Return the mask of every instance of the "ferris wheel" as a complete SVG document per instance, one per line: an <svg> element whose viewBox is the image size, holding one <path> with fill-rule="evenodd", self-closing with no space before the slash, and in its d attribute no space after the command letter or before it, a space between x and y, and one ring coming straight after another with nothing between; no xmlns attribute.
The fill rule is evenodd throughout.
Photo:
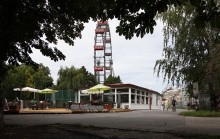
<svg viewBox="0 0 220 139"><path fill-rule="evenodd" d="M95 31L94 46L94 72L96 79L98 83L104 83L104 82L109 75L113 75L113 67L112 52L111 37L110 30L109 26L108 21L98 21L96 27Z"/></svg>

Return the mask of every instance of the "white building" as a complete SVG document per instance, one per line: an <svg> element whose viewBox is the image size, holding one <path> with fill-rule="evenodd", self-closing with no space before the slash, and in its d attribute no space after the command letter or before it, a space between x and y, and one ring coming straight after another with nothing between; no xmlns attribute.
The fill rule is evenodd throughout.
<svg viewBox="0 0 220 139"><path fill-rule="evenodd" d="M113 102L113 106L111 107L117 108L121 108L125 109L127 108L132 110L137 109L160 109L161 105L162 95L159 93L155 91L145 88L131 84L110 84L106 86L108 86L112 88L111 90L105 91L102 95L102 102L103 100L104 104L107 104L107 102ZM90 94L83 94L81 89L78 92L78 103L80 103L80 100L84 100L82 101L88 102L92 100L92 95Z"/></svg>

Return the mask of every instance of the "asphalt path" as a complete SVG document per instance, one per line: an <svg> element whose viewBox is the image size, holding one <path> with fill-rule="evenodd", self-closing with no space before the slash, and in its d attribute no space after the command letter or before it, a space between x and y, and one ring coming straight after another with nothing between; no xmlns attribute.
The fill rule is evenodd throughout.
<svg viewBox="0 0 220 139"><path fill-rule="evenodd" d="M220 135L220 118L202 117L189 117L177 115L183 110L177 110L176 112L156 110L137 110L129 112L105 113L94 113L72 114L29 114L9 115L5 115L4 119L6 124L12 124L28 126L51 124L61 123L59 124L77 124L89 126L104 127L114 128L121 129L138 130L143 131L168 132L187 134L195 134L216 135Z"/></svg>

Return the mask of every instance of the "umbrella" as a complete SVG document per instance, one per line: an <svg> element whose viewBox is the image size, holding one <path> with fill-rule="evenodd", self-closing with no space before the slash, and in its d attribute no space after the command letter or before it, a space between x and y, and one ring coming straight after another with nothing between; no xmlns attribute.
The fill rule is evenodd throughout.
<svg viewBox="0 0 220 139"><path fill-rule="evenodd" d="M23 92L21 91L26 92L34 92L34 100L35 98L35 94L36 92L40 92L40 90L38 89L33 88L29 87L26 87L22 88L16 88L12 89L15 91L19 91Z"/></svg>
<svg viewBox="0 0 220 139"><path fill-rule="evenodd" d="M86 90L81 90L81 93L84 94L94 94L103 93L103 91L88 91L88 89L84 89Z"/></svg>
<svg viewBox="0 0 220 139"><path fill-rule="evenodd" d="M87 89L85 90L81 90L81 93L88 94L89 92Z"/></svg>
<svg viewBox="0 0 220 139"><path fill-rule="evenodd" d="M40 90L38 89L33 88L29 87L23 87L25 88L21 88L21 91L34 92L34 100L35 98L35 94L36 92L40 92Z"/></svg>
<svg viewBox="0 0 220 139"><path fill-rule="evenodd" d="M21 91L21 89L19 88L15 88L12 90L17 91Z"/></svg>
<svg viewBox="0 0 220 139"><path fill-rule="evenodd" d="M46 94L51 94L59 91L51 89L48 88L46 88L37 93Z"/></svg>
<svg viewBox="0 0 220 139"><path fill-rule="evenodd" d="M86 90L89 92L91 93L89 94L98 94L102 93L106 90L110 90L111 88L102 84L98 84ZM100 100L100 96L99 95L94 98L95 100L93 101L97 101L97 98L99 102ZM101 99L103 100L103 95Z"/></svg>
<svg viewBox="0 0 220 139"><path fill-rule="evenodd" d="M44 89L39 92L36 92L40 94L45 94L45 100L46 98L46 94L51 94L59 91L51 89L48 88L46 88Z"/></svg>
<svg viewBox="0 0 220 139"><path fill-rule="evenodd" d="M98 93L96 92L100 93L106 90L110 90L111 88L102 84L98 84L86 90L89 92L93 92L96 93L94 92Z"/></svg>

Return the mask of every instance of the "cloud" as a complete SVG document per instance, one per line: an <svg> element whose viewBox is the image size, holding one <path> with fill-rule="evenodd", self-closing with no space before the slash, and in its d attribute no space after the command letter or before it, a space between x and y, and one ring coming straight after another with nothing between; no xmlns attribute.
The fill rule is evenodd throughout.
<svg viewBox="0 0 220 139"><path fill-rule="evenodd" d="M135 37L130 40L126 40L123 36L119 36L115 30L120 21L114 20L109 21L112 42L113 62L113 66L115 75L117 76L119 75L124 83L129 83L137 85L154 90L160 92L165 88L166 84L163 83L161 78L157 78L153 71L154 65L156 60L161 58L163 46L163 42L162 23L158 21L158 25L156 26L153 34L148 34L143 38L139 38ZM93 60L94 50L93 51L95 33L96 23L91 21L85 24L85 28L82 34L82 39L76 39L74 46L70 46L62 41L61 41L55 46L60 50L61 50L66 57L66 61L61 61L55 62L46 57L42 56L40 52L34 49L34 54L30 56L34 59L33 60L39 63L42 63L46 66L48 66L51 72L51 75L56 83L57 78L58 78L57 74L61 66L66 67L75 66L73 67L79 68L84 65L89 72L94 73L93 68L94 58Z"/></svg>

